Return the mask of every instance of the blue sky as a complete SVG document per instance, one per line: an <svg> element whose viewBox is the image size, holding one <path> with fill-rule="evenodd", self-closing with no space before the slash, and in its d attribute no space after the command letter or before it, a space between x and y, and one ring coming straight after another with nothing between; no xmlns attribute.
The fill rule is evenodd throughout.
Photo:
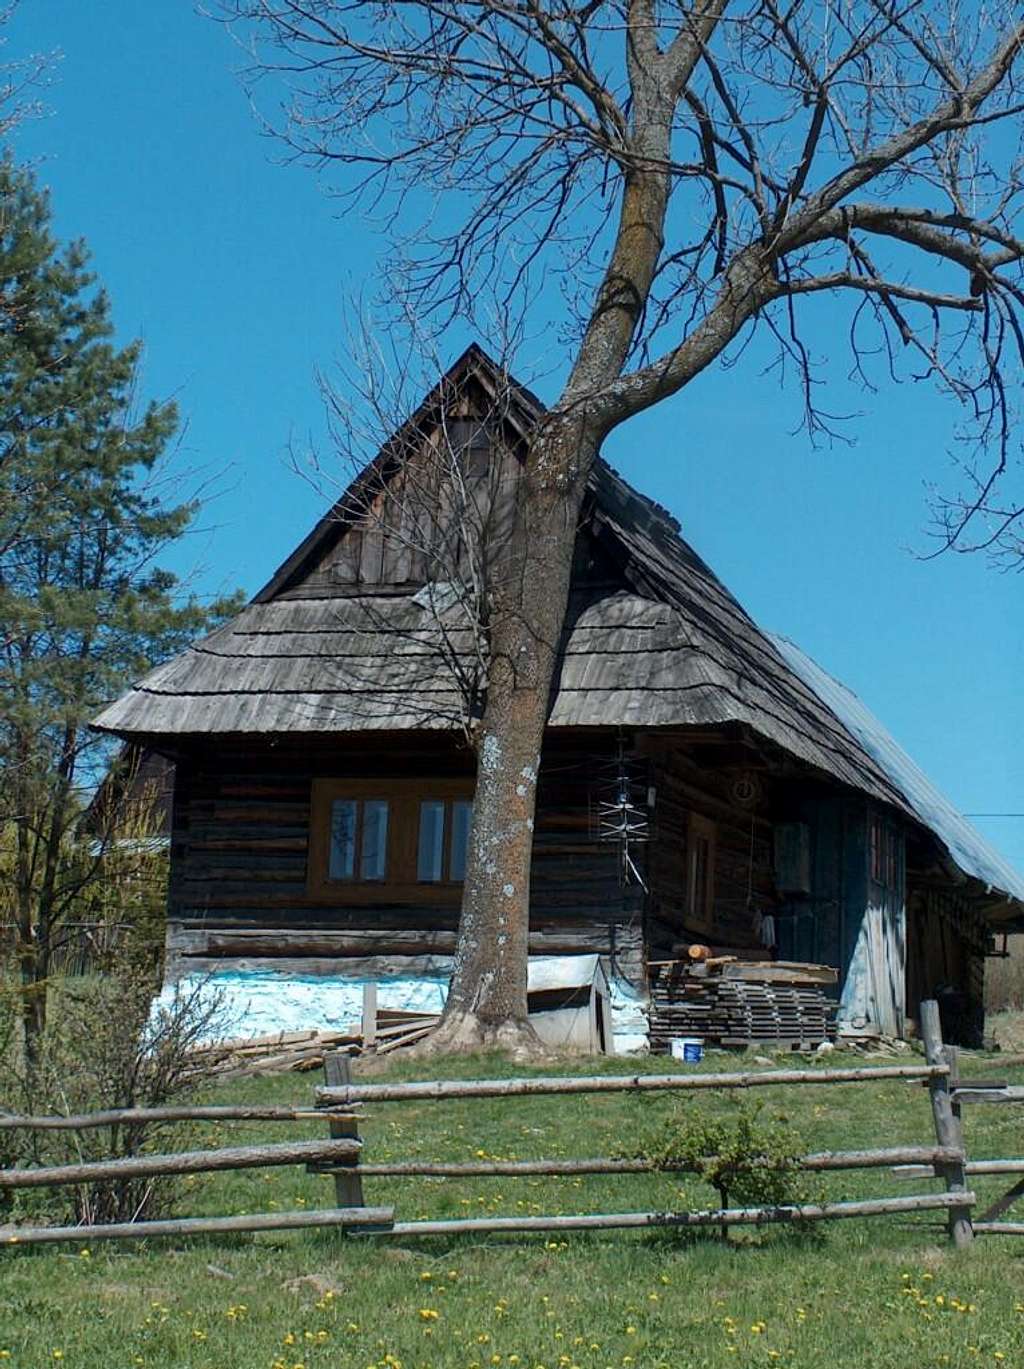
<svg viewBox="0 0 1024 1369"><path fill-rule="evenodd" d="M48 113L19 132L16 148L51 189L58 234L87 239L122 336L146 341L144 394L176 398L187 424L179 460L218 490L182 554L203 592L258 588L319 515L323 499L288 466L288 447L324 439L314 368L329 368L344 350L353 295L369 293L387 252L372 226L341 210L308 169L282 164L279 147L260 134L236 74L242 58L224 29L178 0L24 1L10 29L10 54L59 49L63 54L44 97ZM1024 581L968 556L924 561L927 481L947 478L950 411L923 385L854 397L863 417L850 429L857 445L816 450L798 433L798 398L763 371L756 352L731 370L715 369L673 401L615 433L605 452L630 480L677 514L685 534L759 622L790 637L858 693L955 803L967 812L1024 813L1024 649L1020 628ZM829 401L850 408L841 329L831 333L829 312L820 309L811 334L817 352L832 361ZM1024 870L1024 819L977 819L977 826ZM469 339L452 336L452 359ZM536 385L549 398L553 381Z"/></svg>

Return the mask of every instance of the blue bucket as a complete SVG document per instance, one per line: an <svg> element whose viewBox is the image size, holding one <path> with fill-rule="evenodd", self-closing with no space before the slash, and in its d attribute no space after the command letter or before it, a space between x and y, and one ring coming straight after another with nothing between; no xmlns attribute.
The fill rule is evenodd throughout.
<svg viewBox="0 0 1024 1369"><path fill-rule="evenodd" d="M673 1039L671 1043L671 1053L673 1058L687 1064L697 1064L702 1061L704 1053L704 1044L702 1038L689 1037Z"/></svg>

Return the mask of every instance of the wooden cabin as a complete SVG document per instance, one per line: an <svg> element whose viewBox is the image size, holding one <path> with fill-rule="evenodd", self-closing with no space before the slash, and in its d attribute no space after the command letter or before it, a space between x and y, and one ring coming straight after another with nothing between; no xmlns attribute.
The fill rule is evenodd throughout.
<svg viewBox="0 0 1024 1369"><path fill-rule="evenodd" d="M834 965L840 1023L904 1035L921 997L942 988L956 1005L956 1032L971 1041L981 1032L984 961L995 929L1021 925L1024 882L953 809L855 698L792 645L761 630L681 536L677 522L601 462L593 473L578 537L571 601L540 770L531 893L531 955L599 954L631 1046L639 1045L650 968L696 941L742 956ZM470 605L484 539L506 535L524 439L543 408L474 346L237 617L146 677L103 712L94 725L175 762L167 975L215 969L334 980L444 983L454 946L474 782L474 754L466 742L483 682ZM451 479L437 476L439 452L464 501L454 510Z"/></svg>

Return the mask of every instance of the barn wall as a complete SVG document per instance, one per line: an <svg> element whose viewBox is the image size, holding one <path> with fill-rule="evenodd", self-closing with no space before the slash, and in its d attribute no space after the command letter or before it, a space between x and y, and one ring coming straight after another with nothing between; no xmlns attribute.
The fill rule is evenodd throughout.
<svg viewBox="0 0 1024 1369"><path fill-rule="evenodd" d="M737 781L749 775L741 762L711 768L695 759L683 744L663 742L655 736L647 744L656 799L652 815L652 837L648 859L650 897L648 914L649 958L670 958L689 942L709 942L718 948L747 949L760 955L764 950L755 926L752 908L770 912L775 906L772 847L772 824L767 813L772 801L760 778L753 803L737 802ZM713 917L710 923L689 906L687 879L691 813L714 823L715 840Z"/></svg>
<svg viewBox="0 0 1024 1369"><path fill-rule="evenodd" d="M935 997L939 1001L944 1039L967 1047L980 1047L984 1033L984 987L985 959L991 934L981 911L964 893L935 885L934 879L911 873L908 900L908 953L907 1012L915 1019L921 999Z"/></svg>
<svg viewBox="0 0 1024 1369"><path fill-rule="evenodd" d="M168 971L173 977L203 964L238 962L300 972L384 974L443 972L454 949L458 910L454 902L346 904L340 892L327 900L307 896L306 877L311 783L317 777L445 777L472 774L470 755L450 740L421 736L393 736L343 747L327 739L221 748L183 755L178 766L174 816L168 938ZM641 983L643 977L642 910L636 893L620 888L615 850L592 839L589 810L592 775L608 743L598 735L549 744L539 778L533 871L530 950L534 954L600 953L611 971Z"/></svg>

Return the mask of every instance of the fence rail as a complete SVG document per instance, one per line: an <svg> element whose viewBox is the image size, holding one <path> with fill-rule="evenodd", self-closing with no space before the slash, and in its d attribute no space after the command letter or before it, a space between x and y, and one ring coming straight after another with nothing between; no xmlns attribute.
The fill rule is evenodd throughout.
<svg viewBox="0 0 1024 1369"><path fill-rule="evenodd" d="M935 1211L946 1213L950 1237L963 1245L975 1234L1024 1234L1024 1224L992 1221L1024 1188L1020 1182L972 1228L971 1209L978 1203L967 1176L1024 1173L1024 1159L968 1160L964 1152L960 1103L977 1100L957 1085L957 1061L943 1049L935 1003L924 1003L920 1014L927 1064L825 1069L790 1069L707 1074L613 1075L377 1083L353 1083L349 1058L336 1054L325 1057L326 1086L316 1089L314 1106L203 1106L113 1110L73 1116L31 1117L0 1113L0 1129L72 1130L160 1121L318 1122L329 1126L329 1139L149 1155L43 1168L0 1171L0 1189L117 1181L162 1176L293 1164L334 1180L335 1206L326 1209L132 1222L80 1227L0 1227L0 1242L13 1246L41 1242L112 1240L326 1227L382 1236L415 1236L658 1227L693 1228L823 1221ZM683 1092L845 1084L869 1086L877 1082L916 1079L928 1084L935 1143L809 1153L796 1162L797 1169L816 1173L889 1169L896 1178L943 1179L947 1191L843 1201L684 1211L637 1211L396 1221L393 1208L365 1204L363 1181L382 1178L476 1179L490 1177L633 1175L702 1170L707 1160L686 1165L616 1157L438 1162L427 1160L367 1161L359 1131L363 1104L569 1096L613 1093Z"/></svg>
<svg viewBox="0 0 1024 1369"><path fill-rule="evenodd" d="M63 1186L164 1176L283 1166L314 1162L337 1164L357 1157L360 1147L359 1140L301 1141L121 1158L50 1167L12 1169L0 1171L0 1190L47 1186Z"/></svg>
<svg viewBox="0 0 1024 1369"><path fill-rule="evenodd" d="M206 1106L177 1106L116 1109L73 1115L28 1116L0 1112L0 1130L85 1130L118 1125L142 1124L156 1122L205 1121L347 1121L357 1115L352 1108L343 1109L265 1105L232 1106L227 1104Z"/></svg>
<svg viewBox="0 0 1024 1369"><path fill-rule="evenodd" d="M941 1061L924 1065L892 1066L822 1070L770 1070L738 1073L553 1077L533 1077L502 1079L423 1081L404 1083L351 1084L316 1088L317 1103L328 1107L367 1102L391 1102L566 1095L618 1092L685 1091L717 1089L740 1090L760 1087L854 1083L898 1079L931 1080L949 1075L949 1065Z"/></svg>

